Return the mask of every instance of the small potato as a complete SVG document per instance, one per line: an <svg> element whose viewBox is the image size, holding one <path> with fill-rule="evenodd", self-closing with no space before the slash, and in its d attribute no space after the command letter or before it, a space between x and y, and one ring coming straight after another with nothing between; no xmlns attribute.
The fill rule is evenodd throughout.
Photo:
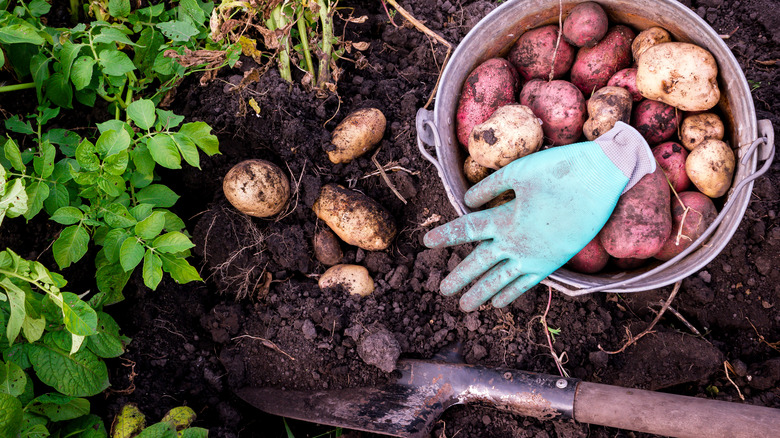
<svg viewBox="0 0 780 438"><path fill-rule="evenodd" d="M730 188L735 168L735 156L731 148L722 140L708 139L701 142L688 156L686 160L686 172L692 183L704 194L712 198L722 197Z"/></svg>
<svg viewBox="0 0 780 438"><path fill-rule="evenodd" d="M572 9L564 21L562 33L564 38L568 43L578 47L592 47L600 41L606 33L608 28L608 18L603 8L598 4L594 2L585 2L577 5Z"/></svg>
<svg viewBox="0 0 780 438"><path fill-rule="evenodd" d="M331 147L326 151L330 160L333 164L348 163L370 150L382 140L386 126L386 118L380 110L375 108L365 108L354 111L346 116L332 132Z"/></svg>
<svg viewBox="0 0 780 438"><path fill-rule="evenodd" d="M599 272L607 265L610 259L610 255L606 251L601 243L598 235L593 239L568 262L566 266L573 270L582 273L590 274Z"/></svg>
<svg viewBox="0 0 780 438"><path fill-rule="evenodd" d="M722 140L725 134L725 128L723 123L719 117L713 113L700 113L686 117L683 121L681 127L681 140L686 149L690 151L694 150L704 139L711 139Z"/></svg>
<svg viewBox="0 0 780 438"><path fill-rule="evenodd" d="M333 232L323 228L316 231L314 235L313 242L314 254L318 261L327 266L337 265L343 257L343 254L337 238Z"/></svg>
<svg viewBox="0 0 780 438"><path fill-rule="evenodd" d="M689 191L678 194L679 198L672 197L672 213L673 223L672 232L660 251L653 257L664 261L669 260L687 249L695 240L699 238L716 219L718 212L712 200L703 194L698 192Z"/></svg>
<svg viewBox="0 0 780 438"><path fill-rule="evenodd" d="M529 107L538 118L542 120L542 129L546 138L550 140L553 145L563 145L576 142L582 135L582 128L587 116L585 100L579 89L569 82L562 80L544 81L539 79L530 81L525 85L520 94L520 103Z"/></svg>
<svg viewBox="0 0 780 438"><path fill-rule="evenodd" d="M631 29L623 25L616 25L608 30L603 39L594 46L580 48L571 69L571 81L585 96L589 96L598 89L604 87L612 76L618 71L631 66L631 43L634 38L635 34Z"/></svg>
<svg viewBox="0 0 780 438"><path fill-rule="evenodd" d="M658 44L672 41L671 36L665 29L655 26L657 27L651 27L639 33L634 40L631 46L634 60L638 60L645 51L651 47Z"/></svg>
<svg viewBox="0 0 780 438"><path fill-rule="evenodd" d="M393 218L387 210L375 201L362 193L347 189L337 184L327 184L321 189L319 198L315 202L312 209L318 218L322 220L346 243L370 251L383 250L388 247L397 233L397 229Z"/></svg>
<svg viewBox="0 0 780 438"><path fill-rule="evenodd" d="M679 193L688 189L691 183L684 168L688 153L681 145L675 142L664 142L652 148L652 152L659 166L663 169L664 173L669 180L675 192Z"/></svg>
<svg viewBox="0 0 780 438"><path fill-rule="evenodd" d="M458 140L463 147L467 148L470 133L473 127L487 120L499 107L515 102L515 96L519 87L519 74L513 65L504 58L491 58L479 65L468 75L461 91L456 114L457 125L456 132Z"/></svg>
<svg viewBox="0 0 780 438"><path fill-rule="evenodd" d="M615 73L608 81L607 86L616 86L624 88L628 90L634 102L640 102L643 98L636 86L636 68L626 68Z"/></svg>
<svg viewBox="0 0 780 438"><path fill-rule="evenodd" d="M718 69L715 59L707 50L693 44L676 42L668 42L655 45L647 49L638 60L637 71L637 86L641 94L648 99L660 101L684 111L705 111L710 109L718 103L720 96L720 92L717 81Z"/></svg>
<svg viewBox="0 0 780 438"><path fill-rule="evenodd" d="M637 129L651 146L671 139L675 134L679 125L680 116L678 111L673 107L662 102L651 100L644 100L635 107L633 112L631 125Z"/></svg>
<svg viewBox="0 0 780 438"><path fill-rule="evenodd" d="M492 169L482 166L475 161L471 156L468 156L464 163L464 175L471 184L475 184L482 180L492 173Z"/></svg>
<svg viewBox="0 0 780 438"><path fill-rule="evenodd" d="M544 136L541 124L530 108L523 105L512 104L499 107L488 120L474 127L469 138L468 149L472 157L479 165L496 170L508 164L516 159L538 151L542 144Z"/></svg>
<svg viewBox="0 0 780 438"><path fill-rule="evenodd" d="M290 197L290 185L287 176L276 164L260 159L250 159L239 163L229 170L223 181L223 191L227 199L235 208L248 215L258 217L268 217L279 213L285 206Z"/></svg>
<svg viewBox="0 0 780 438"><path fill-rule="evenodd" d="M336 287L341 287L347 292L352 295L366 296L370 294L374 291L374 282L366 268L358 265L340 264L331 267L323 273L318 282L319 289L328 289Z"/></svg>
<svg viewBox="0 0 780 438"><path fill-rule="evenodd" d="M553 64L553 55L558 37L558 25L549 25L530 30L524 33L513 46L508 54L507 58L526 81L533 79L548 79ZM576 49L562 40L559 45L555 60L553 75L555 79L563 77L570 68L575 57Z"/></svg>
<svg viewBox="0 0 780 438"><path fill-rule="evenodd" d="M608 86L597 90L594 94L588 101L587 105L589 117L583 127L584 134L588 140L593 140L613 128L617 121L628 123L631 117L632 99L630 93L625 88Z"/></svg>

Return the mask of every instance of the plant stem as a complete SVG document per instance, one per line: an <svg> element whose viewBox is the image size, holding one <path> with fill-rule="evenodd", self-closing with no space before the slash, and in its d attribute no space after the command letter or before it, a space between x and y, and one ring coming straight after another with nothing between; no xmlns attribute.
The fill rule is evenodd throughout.
<svg viewBox="0 0 780 438"><path fill-rule="evenodd" d="M282 37L278 57L279 71L282 78L288 82L292 82L289 54L289 34ZM284 3L278 6L273 10L270 18L271 28L273 30L284 28L287 24L287 20L282 10L285 5Z"/></svg>
<svg viewBox="0 0 780 438"><path fill-rule="evenodd" d="M319 61L319 69L317 81L317 86L321 88L330 81L330 72L329 68L332 54L333 29L331 11L327 4L328 0L316 0L319 10L320 20L322 24L322 55Z"/></svg>
<svg viewBox="0 0 780 438"><path fill-rule="evenodd" d="M298 10L297 25L299 33L299 37L301 41L302 49L306 66L306 70L312 75L312 79L316 84L316 73L314 69L308 42L308 34L303 6L300 6Z"/></svg>
<svg viewBox="0 0 780 438"><path fill-rule="evenodd" d="M70 8L71 22L75 24L78 23L79 19L79 13L80 1L78 0L70 0Z"/></svg>
<svg viewBox="0 0 780 438"><path fill-rule="evenodd" d="M5 92L9 92L22 90L26 89L35 88L35 83L33 82L29 82L31 83L26 83L18 84L3 86L0 87L0 93Z"/></svg>

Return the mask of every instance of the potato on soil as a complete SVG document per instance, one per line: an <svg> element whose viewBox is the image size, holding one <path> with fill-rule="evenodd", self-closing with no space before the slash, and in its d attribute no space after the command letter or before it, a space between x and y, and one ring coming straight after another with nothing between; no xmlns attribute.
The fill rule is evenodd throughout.
<svg viewBox="0 0 780 438"><path fill-rule="evenodd" d="M628 90L634 102L640 102L643 98L636 85L636 68L631 67L629 68L623 69L617 72L611 77L607 83L607 86L616 86L624 88Z"/></svg>
<svg viewBox="0 0 780 438"><path fill-rule="evenodd" d="M223 181L223 192L230 203L237 209L246 214L257 217L268 217L279 213L285 206L290 197L290 185L287 176L276 164L260 159L250 159L239 163L229 170Z"/></svg>
<svg viewBox="0 0 780 438"><path fill-rule="evenodd" d="M314 254L318 261L327 266L337 265L343 257L343 253L339 244L338 239L333 232L327 229L321 228L315 232L313 242Z"/></svg>
<svg viewBox="0 0 780 438"><path fill-rule="evenodd" d="M386 118L380 110L375 108L363 108L352 112L342 120L332 133L331 142L332 146L326 151L330 160L333 164L348 163L370 150L382 140L386 126Z"/></svg>
<svg viewBox="0 0 780 438"><path fill-rule="evenodd" d="M315 202L312 209L319 219L323 220L344 242L370 251L383 250L389 246L396 234L397 230L394 220L388 211L374 200L359 192L347 189L337 184L327 184L321 189L319 198Z"/></svg>
<svg viewBox="0 0 780 438"><path fill-rule="evenodd" d="M686 172L691 181L699 191L711 198L717 198L723 196L730 188L735 168L735 156L731 148L724 141L713 139L707 139L700 143L694 150L690 152L686 161Z"/></svg>
<svg viewBox="0 0 780 438"><path fill-rule="evenodd" d="M606 34L608 27L608 18L603 8L595 2L584 2L575 6L563 22L563 38L570 44L580 47L591 47L598 43Z"/></svg>
<svg viewBox="0 0 780 438"><path fill-rule="evenodd" d="M634 61L638 60L645 51L651 47L658 44L672 41L671 36L666 30L660 27L654 26L643 31L638 34L632 43L631 47Z"/></svg>
<svg viewBox="0 0 780 438"><path fill-rule="evenodd" d="M637 86L640 92L645 98L660 101L684 111L705 111L710 109L718 103L720 96L720 92L717 81L718 69L715 59L707 50L693 44L677 42L668 42L655 45L647 49L638 60L637 71Z"/></svg>
<svg viewBox="0 0 780 438"><path fill-rule="evenodd" d="M515 98L519 85L519 75L514 66L504 58L491 58L476 67L467 77L460 95L456 114L457 126L456 131L458 140L464 148L467 148L469 136L473 127L485 121L500 107L515 102Z"/></svg>
<svg viewBox="0 0 780 438"><path fill-rule="evenodd" d="M713 113L700 113L684 117L681 127L680 133L682 144L690 151L694 150L703 140L710 139L722 140L725 134L725 128L723 123L717 115Z"/></svg>
<svg viewBox="0 0 780 438"><path fill-rule="evenodd" d="M520 95L520 103L529 107L537 117L542 120L542 129L546 138L554 145L563 145L576 142L582 135L582 128L587 116L585 100L581 92L572 83L561 80L546 81L537 79L529 82L524 86Z"/></svg>
<svg viewBox="0 0 780 438"><path fill-rule="evenodd" d="M691 182L687 175L685 168L685 164L688 154L687 150L679 144L675 142L664 142L652 148L652 152L658 165L662 168L673 188L678 193L687 190L690 186Z"/></svg>
<svg viewBox="0 0 780 438"><path fill-rule="evenodd" d="M601 241L607 253L616 258L629 258L644 259L652 257L659 251L671 232L672 224L670 209L670 189L665 177L661 168L657 166L656 171L643 177L637 184L621 196L612 215L600 232Z"/></svg>
<svg viewBox="0 0 780 438"><path fill-rule="evenodd" d="M623 88L606 86L597 90L587 103L587 107L589 116L583 127L584 136L589 140L594 140L614 127L615 123L619 121L626 123L630 121L632 105L632 99L629 91Z"/></svg>
<svg viewBox="0 0 780 438"><path fill-rule="evenodd" d="M478 163L469 155L465 160L463 168L465 178L472 184L475 184L484 179L492 173L492 169L482 166Z"/></svg>
<svg viewBox="0 0 780 438"><path fill-rule="evenodd" d="M547 25L525 32L511 48L507 58L515 67L520 74L526 81L532 79L549 79L556 43L558 39L558 25ZM576 49L561 39L555 59L554 79L563 77L573 64Z"/></svg>
<svg viewBox="0 0 780 438"><path fill-rule="evenodd" d="M474 127L469 138L468 149L471 156L479 165L496 170L508 164L516 159L537 151L542 145L544 136L541 124L539 120L529 107L522 105L512 104L499 107L488 120Z"/></svg>
<svg viewBox="0 0 780 438"><path fill-rule="evenodd" d="M669 140L676 134L679 124L680 116L679 112L673 107L662 102L647 99L637 104L633 111L631 125L637 129L650 145L654 145Z"/></svg>
<svg viewBox="0 0 780 438"><path fill-rule="evenodd" d="M715 220L718 214L716 207L710 198L699 192L690 191L678 193L678 197L672 197L672 213L673 223L672 232L660 251L654 257L660 260L669 260L687 249L694 241L700 237Z"/></svg>
<svg viewBox="0 0 780 438"><path fill-rule="evenodd" d="M566 266L573 270L582 273L591 274L599 272L606 266L610 259L609 255L601 243L600 238L598 235L593 239L568 262Z"/></svg>
<svg viewBox="0 0 780 438"><path fill-rule="evenodd" d="M319 289L327 289L341 286L347 292L352 295L366 296L370 294L374 291L374 282L367 269L363 266L346 264L340 264L331 267L323 273L318 282Z"/></svg>
<svg viewBox="0 0 780 438"><path fill-rule="evenodd" d="M631 44L635 35L631 29L622 25L618 25L609 29L604 38L593 47L584 47L579 50L571 69L571 82L578 87L585 96L589 96L598 89L604 87L612 76L618 71L630 66L632 61L631 56Z"/></svg>

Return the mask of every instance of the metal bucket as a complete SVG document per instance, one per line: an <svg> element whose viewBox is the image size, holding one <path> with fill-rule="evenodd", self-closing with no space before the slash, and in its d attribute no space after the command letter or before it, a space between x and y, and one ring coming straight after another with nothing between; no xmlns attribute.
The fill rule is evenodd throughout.
<svg viewBox="0 0 780 438"><path fill-rule="evenodd" d="M749 202L754 180L768 170L774 157L774 133L769 120L757 121L750 89L738 63L719 35L696 14L676 0L599 0L612 22L626 24L640 31L652 26L660 26L668 30L676 41L690 42L709 49L718 63L721 99L718 105L726 126L726 139L737 154L737 167L732 187L717 219L700 238L683 253L666 262L656 262L643 270L591 275L581 274L561 267L543 282L568 295L580 295L599 291L616 292L635 292L654 289L674 283L698 271L718 255L727 244L737 229ZM460 216L470 212L463 202L463 197L469 186L462 172L465 153L459 145L455 133L455 115L462 84L467 76L475 67L489 58L505 55L520 35L529 29L558 22L559 0L510 0L497 8L478 23L466 36L454 52L442 75L434 110L419 109L417 116L418 147L423 155L436 167L451 203ZM563 17L579 2L563 1ZM426 149L426 145L435 147L435 158ZM765 161L760 169L756 170L759 161Z"/></svg>

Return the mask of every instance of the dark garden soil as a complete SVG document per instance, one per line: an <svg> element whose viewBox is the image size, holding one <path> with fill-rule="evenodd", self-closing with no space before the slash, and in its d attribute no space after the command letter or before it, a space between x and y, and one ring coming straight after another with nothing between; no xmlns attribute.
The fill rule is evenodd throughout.
<svg viewBox="0 0 780 438"><path fill-rule="evenodd" d="M191 168L161 175L182 198L174 208L185 219L197 245L193 259L206 283L178 285L166 277L156 292L145 288L139 274L133 277L125 290L126 300L108 309L132 341L123 357L110 362L112 388L93 400L93 407L109 423L124 403L134 402L154 421L172 407L187 404L199 414L198 424L218 437L286 437L282 418L256 411L233 394L244 386L272 386L290 389L324 389L382 384L391 375L368 363L357 352L368 335L388 331L395 340L370 352L380 358L429 358L452 341L462 342L466 363L558 374L539 318L547 307L548 289L538 285L503 310L487 306L472 314L459 311L457 298L438 294L439 281L467 255L471 247L428 251L421 242L425 231L456 217L433 166L423 159L416 147L415 113L428 101L446 51L396 15L393 27L378 0L369 2L343 1L344 13L369 18L363 23L336 22L348 41L371 43L367 50L346 55L337 95L321 98L297 84L290 86L271 70L239 93L230 90L256 64L245 58L240 68L221 71L216 80L202 87L195 76L182 82L171 109L191 120L210 123L219 137L222 155L202 160L203 171ZM702 334L697 336L669 311L651 333L620 354L608 355L598 349L614 350L647 326L671 287L631 295L599 294L574 299L554 292L546 322L559 330L554 346L571 376L589 381L739 402L738 387L748 403L780 408L780 353L767 344L780 340L780 163L755 184L746 214L730 243L713 262L684 281L672 307ZM362 300L317 287L317 278L326 268L314 259L311 241L316 228L325 226L310 209L322 185L333 182L353 187L374 198L391 211L401 232L387 251L368 252L343 244L344 262L366 266L376 282L376 292ZM759 119L771 119L777 133L780 121L780 10L775 0L685 0L720 34L738 59L750 83ZM250 157L273 161L288 172L295 189L289 209L277 220L251 219L232 208L221 191L222 176L235 164ZM455 407L445 413L433 432L436 437L632 436L612 429L560 421L543 422L479 407ZM389 121L377 162L398 166L388 175L407 204L391 192L368 155L346 165L331 165L324 149L336 124L354 109L371 106L381 109ZM439 0L406 0L401 2L412 14L451 42L458 42L499 1ZM48 243L59 229L47 222L5 221L0 240L24 256L53 263ZM73 285L94 289L90 262L83 262L63 272ZM287 420L296 437L317 436L334 428ZM251 97L260 105L259 115L246 103ZM731 383L724 371L724 360L732 364Z"/></svg>

